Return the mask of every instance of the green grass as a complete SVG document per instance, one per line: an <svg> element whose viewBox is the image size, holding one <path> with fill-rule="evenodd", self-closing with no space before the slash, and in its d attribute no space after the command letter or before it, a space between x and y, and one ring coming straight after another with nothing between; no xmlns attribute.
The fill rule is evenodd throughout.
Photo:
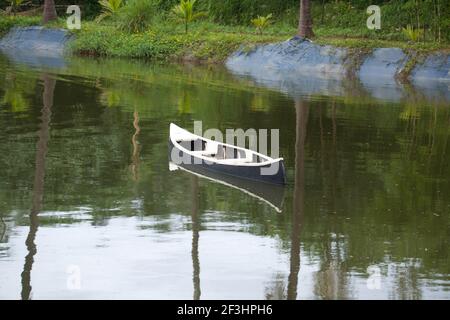
<svg viewBox="0 0 450 320"><path fill-rule="evenodd" d="M16 27L24 27L28 26L39 25L41 22L41 17L33 17L11 16L1 16L0 14L0 36L1 36L7 33L11 28Z"/></svg>
<svg viewBox="0 0 450 320"><path fill-rule="evenodd" d="M413 50L423 52L430 52L439 50L448 52L450 50L450 46L447 44L431 42L411 42L401 41L387 40L371 39L351 38L347 38L331 36L325 36L323 37L318 37L315 41L319 44L326 45L330 45L338 47L355 48L365 48L369 49L382 48L400 48L406 50Z"/></svg>
<svg viewBox="0 0 450 320"><path fill-rule="evenodd" d="M284 41L296 33L296 29L278 25L268 27L263 36L257 34L254 28L247 26L224 26L205 21L192 24L189 34L185 35L183 26L166 20L165 23L156 23L146 32L135 34L131 34L117 30L113 25L103 25L87 22L83 23L82 30L76 32L77 36L75 41L70 45L73 52L84 55L92 55L143 58L162 59L181 59L185 57L213 62L219 62L223 60L239 47L252 47L257 44ZM314 41L319 44L327 44L340 47L373 49L379 47L393 47L424 52L438 50L448 50L450 45L433 42L411 42L396 40L387 40L372 38L337 36L328 30L318 29Z"/></svg>
<svg viewBox="0 0 450 320"><path fill-rule="evenodd" d="M111 25L100 25L93 23L84 23L82 30L76 32L76 39L70 44L70 49L77 54L121 57L148 58L160 60L169 59L173 60L186 58L214 62L220 62L241 46L252 45L260 43L267 43L285 40L286 36L267 34L262 36L237 30L233 32L229 29L225 31L219 26L215 28L209 23L198 22L191 25L190 32L186 35L182 27L178 25L159 25L146 32L135 34L131 34L117 30Z"/></svg>

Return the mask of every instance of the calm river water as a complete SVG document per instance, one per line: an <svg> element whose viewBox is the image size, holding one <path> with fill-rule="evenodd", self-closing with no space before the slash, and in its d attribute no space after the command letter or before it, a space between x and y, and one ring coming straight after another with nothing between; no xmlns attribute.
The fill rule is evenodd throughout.
<svg viewBox="0 0 450 320"><path fill-rule="evenodd" d="M450 101L416 93L412 87L403 98L374 97L356 81L340 84L342 90L293 94L244 76L234 75L220 67L151 64L146 62L73 58L66 61L33 61L29 64L11 62L11 57L0 57L0 298L17 299L133 298L144 299L211 299L220 298L243 299L450 299ZM280 129L280 156L285 158L288 182L280 212L263 200L237 189L180 171L169 171L167 148L169 122L192 130L194 120L202 120L204 128Z"/></svg>

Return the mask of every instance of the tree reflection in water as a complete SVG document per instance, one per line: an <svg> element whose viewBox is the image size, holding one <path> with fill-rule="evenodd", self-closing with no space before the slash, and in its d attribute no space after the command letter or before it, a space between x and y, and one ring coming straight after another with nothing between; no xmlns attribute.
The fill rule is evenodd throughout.
<svg viewBox="0 0 450 320"><path fill-rule="evenodd" d="M201 295L200 280L200 265L198 248L199 240L200 221L199 216L199 194L198 177L193 175L191 176L192 208L191 206L192 229L192 249L193 275L193 283L194 289L193 300L199 300Z"/></svg>
<svg viewBox="0 0 450 320"><path fill-rule="evenodd" d="M300 232L303 224L304 212L304 181L305 141L307 130L309 112L309 108L307 102L303 100L298 99L295 101L296 115L296 131L295 154L295 175L293 201L291 244L290 261L290 271L288 279L287 298L289 300L295 300L297 297L298 275L300 267Z"/></svg>
<svg viewBox="0 0 450 320"><path fill-rule="evenodd" d="M41 125L38 134L38 141L36 147L35 171L32 198L32 206L29 217L30 219L30 229L25 243L28 251L21 276L22 287L21 296L22 300L30 300L32 290L31 281L31 272L37 248L35 243L35 239L39 224L39 219L38 215L42 208L44 190L45 164L46 156L48 149L50 123L55 85L56 81L49 74L44 74L42 77L44 87L43 98L43 105L41 113Z"/></svg>
<svg viewBox="0 0 450 320"><path fill-rule="evenodd" d="M130 167L132 173L133 179L136 183L139 179L139 165L140 159L139 161L140 153L140 147L138 139L141 130L139 124L139 115L137 110L135 110L133 114L133 126L135 130L135 131L132 137L132 144L133 148L132 157L132 162Z"/></svg>

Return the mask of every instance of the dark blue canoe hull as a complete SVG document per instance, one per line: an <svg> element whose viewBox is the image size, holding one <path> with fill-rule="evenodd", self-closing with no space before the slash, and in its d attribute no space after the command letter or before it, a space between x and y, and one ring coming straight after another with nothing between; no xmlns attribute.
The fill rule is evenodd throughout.
<svg viewBox="0 0 450 320"><path fill-rule="evenodd" d="M286 184L285 169L283 160L278 161L278 170L271 175L263 174L261 168L269 168L271 165L261 166L252 166L232 165L215 163L209 162L185 153L173 145L173 144L169 139L169 160L180 166L193 170L194 169L200 167L204 170L236 177L249 180L273 184L283 185ZM183 159L183 163L178 163L172 159L172 154L177 154L177 159Z"/></svg>

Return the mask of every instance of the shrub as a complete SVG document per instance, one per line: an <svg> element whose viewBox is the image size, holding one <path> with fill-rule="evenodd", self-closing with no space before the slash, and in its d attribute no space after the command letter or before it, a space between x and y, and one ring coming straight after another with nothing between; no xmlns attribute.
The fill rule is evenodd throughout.
<svg viewBox="0 0 450 320"><path fill-rule="evenodd" d="M258 16L258 17L251 20L252 24L255 26L258 31L259 34L262 35L262 31L271 23L272 14L268 14L267 16Z"/></svg>
<svg viewBox="0 0 450 320"><path fill-rule="evenodd" d="M23 27L35 25L39 25L40 24L42 19L39 15L39 17L34 17L14 16L5 16L0 18L0 36L3 34L7 33L11 28L16 27Z"/></svg>
<svg viewBox="0 0 450 320"><path fill-rule="evenodd" d="M151 0L129 0L127 4L120 9L117 15L118 21L118 27L120 30L132 33L139 33L144 31L148 29L152 22L157 12L155 3Z"/></svg>

